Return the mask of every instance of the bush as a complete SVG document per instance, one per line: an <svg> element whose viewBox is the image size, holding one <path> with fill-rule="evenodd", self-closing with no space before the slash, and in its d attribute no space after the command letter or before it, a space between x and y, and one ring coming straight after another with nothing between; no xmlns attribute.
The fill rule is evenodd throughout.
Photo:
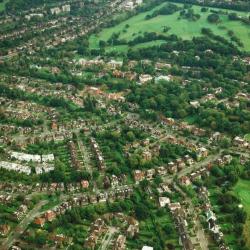
<svg viewBox="0 0 250 250"><path fill-rule="evenodd" d="M218 14L213 13L213 14L208 15L207 20L209 21L207 22L214 23L218 23L220 20L220 18Z"/></svg>

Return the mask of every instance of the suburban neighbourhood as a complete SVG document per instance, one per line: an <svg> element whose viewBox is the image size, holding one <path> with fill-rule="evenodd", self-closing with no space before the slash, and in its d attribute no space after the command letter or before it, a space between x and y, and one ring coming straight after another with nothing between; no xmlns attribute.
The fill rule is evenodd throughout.
<svg viewBox="0 0 250 250"><path fill-rule="evenodd" d="M209 0L205 1L195 0L113 0L94 1L76 0L0 0L0 250L41 249L136 250L250 250L250 45L250 5L249 1Z"/></svg>

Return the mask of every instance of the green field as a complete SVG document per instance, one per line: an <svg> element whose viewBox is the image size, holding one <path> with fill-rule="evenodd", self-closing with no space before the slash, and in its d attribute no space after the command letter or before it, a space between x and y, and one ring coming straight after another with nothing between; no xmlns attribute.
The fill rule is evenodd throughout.
<svg viewBox="0 0 250 250"><path fill-rule="evenodd" d="M244 139L248 141L249 143L250 141L250 132L248 135L247 133L244 137Z"/></svg>
<svg viewBox="0 0 250 250"><path fill-rule="evenodd" d="M141 35L145 32L156 32L160 34L175 34L180 37L184 39L191 39L196 36L201 36L201 28L210 28L214 33L214 34L222 36L229 39L227 32L230 30L234 31L235 36L241 40L244 45L244 50L250 51L250 26L248 26L239 21L229 21L227 15L220 14L221 23L216 24L212 24L207 21L207 16L212 13L208 11L204 13L200 12L201 6L193 6L194 14L200 14L201 18L197 21L190 21L186 19L182 19L178 20L179 12L177 12L171 15L159 15L149 20L145 20L145 16L152 14L156 10L163 6L165 3L160 5L147 12L141 13L128 19L113 27L104 29L98 34L90 37L90 49L98 48L100 39L101 40L107 41L115 31L115 33L121 32L120 33L119 39L131 40L139 35ZM114 50L123 51L128 48L125 46L120 46L117 48L115 46L107 50ZM167 33L163 33L163 26L167 26L171 28ZM247 16L249 13L241 12L237 12L239 16ZM235 12L237 11L232 11L224 10L230 13L231 12ZM125 29L125 25L129 25L129 27ZM220 9L211 8L209 9L218 10ZM182 6L182 4L178 4L176 5ZM160 44L159 42L156 44Z"/></svg>
<svg viewBox="0 0 250 250"><path fill-rule="evenodd" d="M10 0L3 0L3 2L0 2L0 12L4 11L5 9L5 7L6 3Z"/></svg>
<svg viewBox="0 0 250 250"><path fill-rule="evenodd" d="M239 197L244 208L248 215L248 216L244 229L244 233L247 243L247 245L250 249L250 181L248 180L239 180L237 184L234 188L234 191L237 197Z"/></svg>

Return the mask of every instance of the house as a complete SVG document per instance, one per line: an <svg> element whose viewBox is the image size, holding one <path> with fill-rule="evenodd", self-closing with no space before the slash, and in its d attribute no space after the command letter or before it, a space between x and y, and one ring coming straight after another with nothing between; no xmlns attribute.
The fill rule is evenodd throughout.
<svg viewBox="0 0 250 250"><path fill-rule="evenodd" d="M196 108L200 107L200 105L199 101L190 101L190 104L193 108L198 109Z"/></svg>
<svg viewBox="0 0 250 250"><path fill-rule="evenodd" d="M161 117L161 121L163 124L170 125L171 126L175 124L175 120L173 118L169 118L162 116Z"/></svg>
<svg viewBox="0 0 250 250"><path fill-rule="evenodd" d="M139 233L139 223L135 223L137 224L130 224L126 231L127 236L132 238L137 234Z"/></svg>
<svg viewBox="0 0 250 250"><path fill-rule="evenodd" d="M42 18L45 16L41 13L33 13L31 14L25 15L25 20L26 18L29 22L32 18Z"/></svg>
<svg viewBox="0 0 250 250"><path fill-rule="evenodd" d="M172 174L177 172L177 165L175 163L171 162L169 162L167 167L170 174L171 172Z"/></svg>
<svg viewBox="0 0 250 250"><path fill-rule="evenodd" d="M189 155L185 155L184 158L185 161L188 166L192 165L194 162L194 161Z"/></svg>
<svg viewBox="0 0 250 250"><path fill-rule="evenodd" d="M112 175L111 178L111 183L112 187L118 186L119 184L119 180L117 176L116 175Z"/></svg>
<svg viewBox="0 0 250 250"><path fill-rule="evenodd" d="M37 226L43 227L45 223L45 218L39 217L34 220L34 224L39 225Z"/></svg>
<svg viewBox="0 0 250 250"><path fill-rule="evenodd" d="M164 207L168 204L170 203L170 199L167 197L159 197L159 201L160 207Z"/></svg>
<svg viewBox="0 0 250 250"><path fill-rule="evenodd" d="M84 244L84 248L83 249L87 248L88 249L94 249L97 242L98 236L94 234L91 234L86 240Z"/></svg>
<svg viewBox="0 0 250 250"><path fill-rule="evenodd" d="M2 168L7 170L10 171L14 171L27 174L28 175L32 174L31 173L31 168L28 166L18 164L10 162L0 161L0 169Z"/></svg>
<svg viewBox="0 0 250 250"><path fill-rule="evenodd" d="M214 89L215 93L214 91L215 94L219 94L223 92L223 88L221 87L216 88Z"/></svg>
<svg viewBox="0 0 250 250"><path fill-rule="evenodd" d="M178 209L181 209L181 206L179 202L175 203L169 203L168 206L171 212L172 212Z"/></svg>
<svg viewBox="0 0 250 250"><path fill-rule="evenodd" d="M153 250L153 247L148 246L144 246L143 245L142 250Z"/></svg>
<svg viewBox="0 0 250 250"><path fill-rule="evenodd" d="M198 148L197 157L198 161L199 160L208 156L208 150L206 148L202 147L200 148Z"/></svg>
<svg viewBox="0 0 250 250"><path fill-rule="evenodd" d="M180 184L185 185L186 186L191 185L191 181L189 177L187 176L182 176L180 179Z"/></svg>
<svg viewBox="0 0 250 250"><path fill-rule="evenodd" d="M57 15L61 13L61 9L58 7L54 7L56 8L51 8L50 11L52 15Z"/></svg>
<svg viewBox="0 0 250 250"><path fill-rule="evenodd" d="M50 210L49 209L46 213L45 211L44 217L47 221L51 222L52 221L56 218L56 216L55 212L54 212Z"/></svg>
<svg viewBox="0 0 250 250"><path fill-rule="evenodd" d="M210 101L216 99L215 95L213 94L208 94L202 98L202 101L205 102Z"/></svg>
<svg viewBox="0 0 250 250"><path fill-rule="evenodd" d="M37 155L28 154L20 152L11 151L10 153L10 157L17 160L21 161L30 162L30 161L37 162L41 162L41 156L36 154Z"/></svg>
<svg viewBox="0 0 250 250"><path fill-rule="evenodd" d="M233 140L233 145L238 146L243 146L245 144L245 140L242 138L238 136L236 136Z"/></svg>
<svg viewBox="0 0 250 250"><path fill-rule="evenodd" d="M143 0L135 0L135 4L137 5L141 5L143 2Z"/></svg>
<svg viewBox="0 0 250 250"><path fill-rule="evenodd" d="M182 170L185 166L185 164L183 160L179 158L179 159L176 160L177 167L178 171Z"/></svg>
<svg viewBox="0 0 250 250"><path fill-rule="evenodd" d="M161 176L166 174L167 173L167 169L162 166L161 166L157 168L156 167L157 174Z"/></svg>
<svg viewBox="0 0 250 250"><path fill-rule="evenodd" d="M139 82L140 84L144 84L152 80L153 78L151 75L147 74L142 74L144 75L140 75L139 78Z"/></svg>
<svg viewBox="0 0 250 250"><path fill-rule="evenodd" d="M55 234L57 235L53 235L49 238L57 244L61 244L66 241L68 240L68 238L62 234Z"/></svg>
<svg viewBox="0 0 250 250"><path fill-rule="evenodd" d="M161 182L160 187L163 191L164 192L172 193L171 192L171 191L167 183L162 183Z"/></svg>
<svg viewBox="0 0 250 250"><path fill-rule="evenodd" d="M155 78L155 83L158 83L160 81L171 81L172 77L171 75L166 75L168 76L162 75L159 76Z"/></svg>
<svg viewBox="0 0 250 250"><path fill-rule="evenodd" d="M5 236L9 233L10 229L10 226L6 224L2 224L1 226L0 224L0 234L1 236Z"/></svg>
<svg viewBox="0 0 250 250"><path fill-rule="evenodd" d="M164 63L158 62L156 62L155 65L156 70L160 70L159 71L163 69L167 69L171 68L171 64Z"/></svg>
<svg viewBox="0 0 250 250"><path fill-rule="evenodd" d="M82 180L81 182L81 186L83 189L87 189L89 186L89 182L86 180Z"/></svg>
<svg viewBox="0 0 250 250"><path fill-rule="evenodd" d="M231 162L233 158L231 155L224 155L222 158L223 162L226 164L232 163Z"/></svg>
<svg viewBox="0 0 250 250"><path fill-rule="evenodd" d="M108 197L107 193L100 193L100 195L99 193L97 197L99 202L106 202L108 198Z"/></svg>
<svg viewBox="0 0 250 250"><path fill-rule="evenodd" d="M54 121L52 121L51 125L51 129L55 131L59 130L58 129L58 124Z"/></svg>
<svg viewBox="0 0 250 250"><path fill-rule="evenodd" d="M139 182L143 180L145 176L144 172L140 170L136 170L133 172L134 180L137 182Z"/></svg>
<svg viewBox="0 0 250 250"><path fill-rule="evenodd" d="M134 7L134 3L131 1L127 2L125 2L124 7L124 9L128 11L133 9Z"/></svg>
<svg viewBox="0 0 250 250"><path fill-rule="evenodd" d="M122 61L118 61L112 60L108 62L107 65L108 67L112 69L116 69L122 67L123 63Z"/></svg>
<svg viewBox="0 0 250 250"><path fill-rule="evenodd" d="M113 249L114 250L123 250L125 249L126 237L126 236L120 234L115 242Z"/></svg>
<svg viewBox="0 0 250 250"><path fill-rule="evenodd" d="M217 141L220 140L222 136L220 132L214 132L211 137L212 142L213 141Z"/></svg>
<svg viewBox="0 0 250 250"><path fill-rule="evenodd" d="M70 5L66 4L68 5L63 5L61 8L63 12L70 12Z"/></svg>
<svg viewBox="0 0 250 250"><path fill-rule="evenodd" d="M147 170L146 171L146 179L148 180L152 180L156 172L155 169L149 169Z"/></svg>
<svg viewBox="0 0 250 250"><path fill-rule="evenodd" d="M54 154L48 154L46 155L41 155L41 161L44 162L50 162L54 161Z"/></svg>

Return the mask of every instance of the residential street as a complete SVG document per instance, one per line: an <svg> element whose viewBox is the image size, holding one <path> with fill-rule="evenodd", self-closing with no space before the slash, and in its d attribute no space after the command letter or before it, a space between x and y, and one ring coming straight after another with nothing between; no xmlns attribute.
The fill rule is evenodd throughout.
<svg viewBox="0 0 250 250"><path fill-rule="evenodd" d="M26 214L24 218L15 229L16 230L12 231L3 243L1 250L8 250L12 245L20 236L26 229L28 226L34 219L36 217L40 214L39 210L42 209L40 208L49 202L47 200L43 200L36 204L34 208Z"/></svg>

